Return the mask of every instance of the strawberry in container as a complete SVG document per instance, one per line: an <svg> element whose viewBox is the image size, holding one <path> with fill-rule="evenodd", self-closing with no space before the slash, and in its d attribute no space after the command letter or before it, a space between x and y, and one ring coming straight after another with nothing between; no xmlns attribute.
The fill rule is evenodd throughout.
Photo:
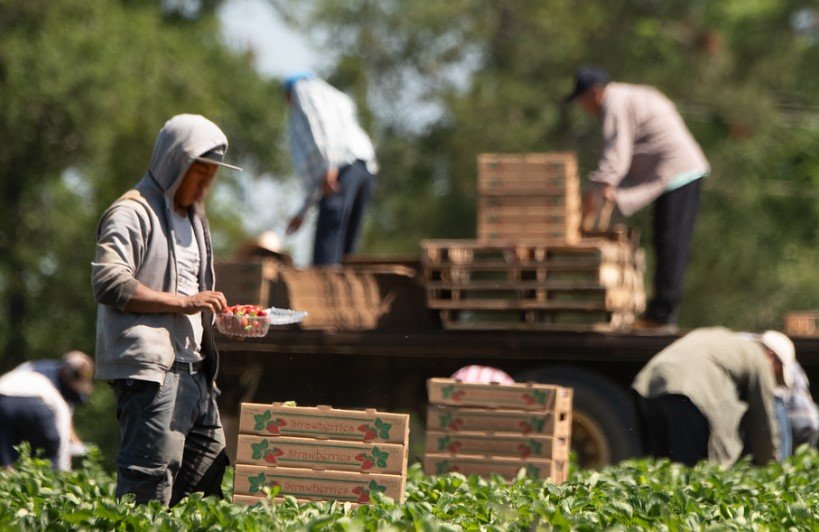
<svg viewBox="0 0 819 532"><path fill-rule="evenodd" d="M300 322L306 316L308 312L274 308L266 309L256 305L233 305L216 316L216 326L220 333L231 336L254 337L262 337L266 335L270 325L280 325Z"/></svg>
<svg viewBox="0 0 819 532"><path fill-rule="evenodd" d="M256 305L234 305L217 315L216 320L217 329L223 334L235 336L262 337L266 335L270 324L266 309Z"/></svg>

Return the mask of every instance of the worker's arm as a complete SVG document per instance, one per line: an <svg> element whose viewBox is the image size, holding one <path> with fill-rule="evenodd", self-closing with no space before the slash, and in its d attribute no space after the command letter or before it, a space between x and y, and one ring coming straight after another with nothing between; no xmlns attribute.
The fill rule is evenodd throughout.
<svg viewBox="0 0 819 532"><path fill-rule="evenodd" d="M604 148L596 170L590 173L588 177L591 186L601 187L600 195L608 194L612 195L613 191L626 176L631 166L636 126L634 114L630 110L627 105L619 102L614 102L605 108L603 115L603 132ZM606 187L612 187L608 191Z"/></svg>
<svg viewBox="0 0 819 532"><path fill-rule="evenodd" d="M222 292L206 291L188 296L154 290L139 282L135 274L143 260L146 247L146 239L143 228L149 224L142 206L134 202L124 202L111 209L100 223L95 259L92 265L92 282L97 302L128 312L149 313L181 313L192 314L206 310L218 312L228 306Z"/></svg>

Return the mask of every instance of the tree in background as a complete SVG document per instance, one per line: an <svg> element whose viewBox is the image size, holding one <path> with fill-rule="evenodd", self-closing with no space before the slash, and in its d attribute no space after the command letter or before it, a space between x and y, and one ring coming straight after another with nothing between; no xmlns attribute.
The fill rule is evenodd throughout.
<svg viewBox="0 0 819 532"><path fill-rule="evenodd" d="M445 237L475 238L476 159L477 153L577 150L584 173L593 169L600 142L599 125L561 104L561 98L571 89L573 70L583 62L604 65L617 80L655 85L675 101L712 164L714 172L705 185L682 307L681 323L690 326L717 324L748 328L779 327L785 310L814 307L819 299L816 266L819 262L819 108L817 102L819 79L819 11L809 2L678 1L652 2L639 0L526 2L521 0L435 2L400 0L368 1L316 0L298 3L270 0L288 21L313 35L324 49L335 51L326 77L360 97L360 104L371 108L382 167L373 212L377 222L369 225L363 244L369 252L416 252L420 238ZM645 211L630 222L650 237L649 217Z"/></svg>
<svg viewBox="0 0 819 532"><path fill-rule="evenodd" d="M247 171L235 177L229 172L220 173L221 186L276 167L284 113L277 86L259 77L250 58L232 53L220 42L217 21L207 1L199 11L177 11L172 2L145 1L31 0L0 0L0 192L0 370L5 370L28 358L54 357L72 348L94 353L96 307L90 284L90 263L94 254L96 221L104 208L143 176L149 164L154 138L166 119L181 112L203 113L221 126L231 141L231 159L242 161ZM79 408L77 418L79 434L101 445L111 460L118 442L109 389L99 385L89 407ZM242 238L241 212L225 211L218 202L210 202L213 238L225 247Z"/></svg>

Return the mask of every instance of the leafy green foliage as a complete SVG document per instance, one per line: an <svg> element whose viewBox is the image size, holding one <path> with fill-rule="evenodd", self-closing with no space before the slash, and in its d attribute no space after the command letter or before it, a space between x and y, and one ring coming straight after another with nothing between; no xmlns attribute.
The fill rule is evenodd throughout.
<svg viewBox="0 0 819 532"><path fill-rule="evenodd" d="M819 519L819 481L814 473L819 463L817 450L804 448L786 462L757 468L744 461L727 471L706 462L690 468L664 461L634 460L599 471L575 471L564 486L530 479L522 475L509 484L498 477L487 479L456 474L426 477L418 465L410 466L405 503L398 504L381 494L381 485L370 483L371 504L353 509L348 503L298 503L289 496L280 504L261 504L249 508L194 494L169 511L154 503L138 507L128 498L118 502L114 497L114 479L99 467L97 451L79 470L56 475L45 460L23 458L15 470L0 474L0 526L4 528L46 530L80 529L111 530L178 529L280 530L509 530L690 529L811 529ZM229 493L230 475L223 486Z"/></svg>

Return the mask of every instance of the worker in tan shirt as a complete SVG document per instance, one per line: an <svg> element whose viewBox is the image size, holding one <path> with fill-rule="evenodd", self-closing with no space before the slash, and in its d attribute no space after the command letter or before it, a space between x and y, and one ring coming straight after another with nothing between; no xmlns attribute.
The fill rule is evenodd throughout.
<svg viewBox="0 0 819 532"><path fill-rule="evenodd" d="M696 329L671 344L651 359L634 379L632 387L636 395L645 451L651 455L690 465L706 459L729 467L741 457L746 442L755 464L763 465L780 457L777 420L775 414L775 386L788 386L784 376L784 368L792 363L783 349L783 342L774 340L782 333L767 333L759 337L735 333L724 327Z"/></svg>
<svg viewBox="0 0 819 532"><path fill-rule="evenodd" d="M688 251L698 207L701 181L710 171L708 162L671 101L653 87L610 82L606 72L598 67L582 67L577 71L574 91L567 97L567 101L576 101L586 112L602 121L604 146L598 166L588 177L590 185L583 196L584 219L601 208L604 200L615 203L623 215L628 216L653 202L653 245L655 253L654 292L644 316L633 325L638 329L674 330Z"/></svg>

